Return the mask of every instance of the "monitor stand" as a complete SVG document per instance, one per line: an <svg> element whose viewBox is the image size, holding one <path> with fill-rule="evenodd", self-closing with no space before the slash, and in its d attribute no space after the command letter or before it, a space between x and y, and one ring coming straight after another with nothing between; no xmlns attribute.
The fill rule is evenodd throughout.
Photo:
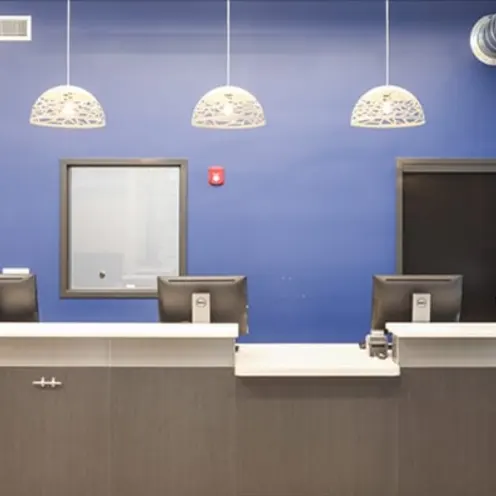
<svg viewBox="0 0 496 496"><path fill-rule="evenodd" d="M431 294L427 293L416 293L412 295L412 317L411 321L414 323L425 322L430 322L431 318Z"/></svg>
<svg viewBox="0 0 496 496"><path fill-rule="evenodd" d="M210 297L210 293L192 293L192 323L211 323L211 312Z"/></svg>
<svg viewBox="0 0 496 496"><path fill-rule="evenodd" d="M192 312L192 323L211 323L211 304L210 293L193 293L191 302ZM235 343L235 352L239 351L239 346Z"/></svg>
<svg viewBox="0 0 496 496"><path fill-rule="evenodd" d="M360 348L368 350L370 356L384 359L388 357L388 352L392 347L388 341L388 335L387 331L379 330L371 330L370 334L366 336L366 342L360 343ZM428 293L416 293L412 295L412 311L411 322L430 322L431 318L431 295Z"/></svg>

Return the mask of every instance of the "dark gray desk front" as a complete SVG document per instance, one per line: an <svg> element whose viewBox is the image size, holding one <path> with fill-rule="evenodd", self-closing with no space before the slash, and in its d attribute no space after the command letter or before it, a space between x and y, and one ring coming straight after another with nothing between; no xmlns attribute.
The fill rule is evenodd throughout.
<svg viewBox="0 0 496 496"><path fill-rule="evenodd" d="M494 392L496 369L403 369L400 378L329 379L311 378L291 378L238 380L236 388L237 420L238 495L242 496L323 495L367 496L372 495L413 496L434 494L438 496L463 495L493 496L496 492L496 473L494 466L496 451L496 396Z"/></svg>
<svg viewBox="0 0 496 496"><path fill-rule="evenodd" d="M438 496L494 496L496 492L496 394L496 369L404 369L399 377L331 378L306 377L236 378L230 368L56 368L56 376L65 384L61 390L41 391L29 386L33 377L51 377L54 371L47 368L0 368L0 393L3 400L0 412L0 482L5 496L199 496L414 496L434 494Z"/></svg>

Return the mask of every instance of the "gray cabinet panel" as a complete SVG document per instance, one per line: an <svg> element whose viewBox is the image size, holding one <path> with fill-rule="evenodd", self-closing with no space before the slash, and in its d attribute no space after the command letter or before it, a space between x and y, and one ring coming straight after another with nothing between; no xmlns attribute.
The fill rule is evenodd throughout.
<svg viewBox="0 0 496 496"><path fill-rule="evenodd" d="M399 403L399 493L403 496L414 496L432 494L439 496L463 496L467 495L492 496L496 495L496 473L494 466L496 455L496 399L495 395L496 369L477 368L445 369L402 369L402 391Z"/></svg>
<svg viewBox="0 0 496 496"><path fill-rule="evenodd" d="M0 390L2 401L0 412L0 470L1 494L9 496L108 496L109 418L108 371L101 369L80 369L0 368ZM33 386L31 381L38 380L43 376L49 379L53 376L63 383L62 387L54 389L41 389Z"/></svg>
<svg viewBox="0 0 496 496"><path fill-rule="evenodd" d="M150 496L233 496L235 492L235 465L234 440L235 436L234 399L234 378L232 369L112 368L112 453L111 458L112 496L127 496L145 495Z"/></svg>
<svg viewBox="0 0 496 496"><path fill-rule="evenodd" d="M372 496L397 496L397 407L396 396L399 390L399 380L388 378L284 378L249 378L237 380L236 389L237 425L237 496Z"/></svg>

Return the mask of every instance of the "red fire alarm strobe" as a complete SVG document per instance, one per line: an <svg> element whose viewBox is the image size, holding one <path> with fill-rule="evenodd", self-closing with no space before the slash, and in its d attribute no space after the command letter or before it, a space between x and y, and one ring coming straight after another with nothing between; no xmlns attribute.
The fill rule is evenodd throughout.
<svg viewBox="0 0 496 496"><path fill-rule="evenodd" d="M224 184L225 180L225 175L224 168L220 166L213 166L208 168L208 181L210 185L215 186L220 186Z"/></svg>

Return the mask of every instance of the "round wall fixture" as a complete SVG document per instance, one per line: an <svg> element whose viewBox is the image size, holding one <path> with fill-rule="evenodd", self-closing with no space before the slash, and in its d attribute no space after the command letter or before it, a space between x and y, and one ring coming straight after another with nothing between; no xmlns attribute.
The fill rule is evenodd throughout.
<svg viewBox="0 0 496 496"><path fill-rule="evenodd" d="M496 14L493 14L484 16L478 20L471 30L470 39L470 44L472 52L479 61L487 65L496 66Z"/></svg>

